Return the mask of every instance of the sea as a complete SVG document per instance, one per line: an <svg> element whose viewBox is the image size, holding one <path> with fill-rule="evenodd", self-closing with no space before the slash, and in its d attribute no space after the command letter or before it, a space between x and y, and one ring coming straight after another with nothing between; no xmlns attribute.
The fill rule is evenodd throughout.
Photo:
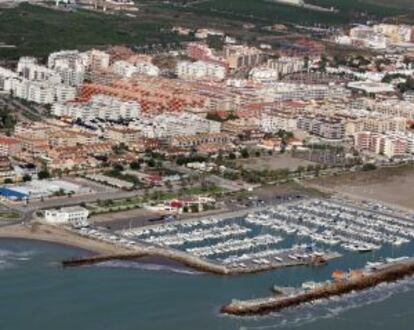
<svg viewBox="0 0 414 330"><path fill-rule="evenodd" d="M269 295L271 287L275 284L282 286L298 286L304 281L314 280L320 281L329 279L332 270L362 267L366 262L389 256L414 255L414 244L396 248L385 248L374 253L364 254L350 254L321 267L297 267L274 271L233 277L215 276L166 265L129 262L114 262L78 268L63 269L59 263L63 259L84 255L85 251L49 243L23 240L0 239L0 330L164 330L233 330L297 329L304 330L346 330L350 329L401 330L414 330L414 277L390 284L332 299L319 301L265 316L241 317L221 315L219 309L221 305L234 299L243 299Z"/></svg>

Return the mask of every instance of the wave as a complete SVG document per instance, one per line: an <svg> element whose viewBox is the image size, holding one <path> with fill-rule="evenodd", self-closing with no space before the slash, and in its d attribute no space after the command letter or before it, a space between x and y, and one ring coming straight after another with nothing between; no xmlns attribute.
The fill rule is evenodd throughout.
<svg viewBox="0 0 414 330"><path fill-rule="evenodd" d="M149 271L168 271L180 274L191 275L200 275L204 273L199 272L178 267L173 267L173 266L157 264L143 263L136 262L116 261L109 261L103 262L95 265L99 267L122 268Z"/></svg>
<svg viewBox="0 0 414 330"><path fill-rule="evenodd" d="M14 267L14 264L13 264L6 260L0 260L0 270L4 270L9 269Z"/></svg>
<svg viewBox="0 0 414 330"><path fill-rule="evenodd" d="M10 268L13 264L13 261L17 261L19 262L26 261L30 260L32 256L36 254L36 251L32 250L18 252L10 250L4 249L0 249L0 269ZM7 264L9 266L3 266Z"/></svg>
<svg viewBox="0 0 414 330"><path fill-rule="evenodd" d="M386 300L395 295L414 291L414 279L413 277L398 281L393 283L385 284L360 292L354 292L334 298L318 300L314 302L305 304L298 307L294 307L275 313L264 316L258 316L246 318L242 317L235 317L246 321L246 325L241 326L239 330L260 330L299 327L316 322L321 319L326 319L337 318L345 312L373 304L377 304ZM249 325L250 321L258 321L256 320L267 321L276 321L276 323L261 326Z"/></svg>

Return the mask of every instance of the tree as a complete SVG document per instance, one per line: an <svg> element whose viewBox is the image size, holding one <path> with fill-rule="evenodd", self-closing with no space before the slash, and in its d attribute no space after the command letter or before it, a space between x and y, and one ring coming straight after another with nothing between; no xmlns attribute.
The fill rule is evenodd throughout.
<svg viewBox="0 0 414 330"><path fill-rule="evenodd" d="M165 184L165 187L169 190L167 191L172 191L173 187L173 186L170 180L166 180L164 184Z"/></svg>
<svg viewBox="0 0 414 330"><path fill-rule="evenodd" d="M315 169L315 167L311 164L310 163L307 167L307 171L310 172L314 171Z"/></svg>
<svg viewBox="0 0 414 330"><path fill-rule="evenodd" d="M304 172L305 170L304 166L298 166L297 168L297 172L300 173Z"/></svg>
<svg viewBox="0 0 414 330"><path fill-rule="evenodd" d="M241 152L241 156L246 159L247 158L251 157L250 156L249 153L247 149L242 149Z"/></svg>
<svg viewBox="0 0 414 330"><path fill-rule="evenodd" d="M132 163L131 161L130 168L133 170L140 170L141 166L140 162L138 161L133 161Z"/></svg>
<svg viewBox="0 0 414 330"><path fill-rule="evenodd" d="M10 178L6 178L4 181L5 184L12 184L13 182L14 181Z"/></svg>
<svg viewBox="0 0 414 330"><path fill-rule="evenodd" d="M365 171L372 171L377 169L376 165L372 163L366 163L365 165L364 163L362 170Z"/></svg>
<svg viewBox="0 0 414 330"><path fill-rule="evenodd" d="M304 64L303 68L306 70L309 69L309 58L310 57L306 56L304 58Z"/></svg>
<svg viewBox="0 0 414 330"><path fill-rule="evenodd" d="M190 208L191 208L191 213L197 213L199 212L199 208L198 204L192 204Z"/></svg>
<svg viewBox="0 0 414 330"><path fill-rule="evenodd" d="M149 167L154 167L156 166L156 162L155 161L152 157L150 160L149 158L146 162Z"/></svg>
<svg viewBox="0 0 414 330"><path fill-rule="evenodd" d="M50 174L47 168L44 169L38 172L38 179L41 180L50 178Z"/></svg>
<svg viewBox="0 0 414 330"><path fill-rule="evenodd" d="M208 35L206 40L208 47L217 50L223 50L224 43L224 39L222 36L216 35Z"/></svg>
<svg viewBox="0 0 414 330"><path fill-rule="evenodd" d="M206 119L208 120L220 122L226 121L216 112L210 112L206 115Z"/></svg>
<svg viewBox="0 0 414 330"><path fill-rule="evenodd" d="M321 57L320 62L320 69L322 72L326 71L326 69L328 62L327 56L324 53Z"/></svg>
<svg viewBox="0 0 414 330"><path fill-rule="evenodd" d="M116 172L122 172L124 170L124 166L123 168L122 164L117 163L113 165L113 170Z"/></svg>
<svg viewBox="0 0 414 330"><path fill-rule="evenodd" d="M32 179L32 178L29 174L25 174L22 178L23 181L26 182L33 180Z"/></svg>

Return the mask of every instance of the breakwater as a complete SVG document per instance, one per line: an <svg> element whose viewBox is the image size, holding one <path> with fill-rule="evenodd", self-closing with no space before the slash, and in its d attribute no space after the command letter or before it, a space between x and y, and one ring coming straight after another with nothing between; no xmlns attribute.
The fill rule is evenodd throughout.
<svg viewBox="0 0 414 330"><path fill-rule="evenodd" d="M299 291L295 294L290 296L276 296L264 298L241 301L234 301L226 305L222 306L221 311L223 313L235 315L257 315L269 313L311 302L316 300L329 298L335 296L340 296L355 291L360 291L377 286L382 283L388 283L397 281L406 277L414 275L414 257L407 260L387 265L376 271L355 279L341 281L325 285L319 288L308 291Z"/></svg>
<svg viewBox="0 0 414 330"><path fill-rule="evenodd" d="M228 273L228 269L224 266L208 261L202 259L180 251L164 249L165 248L147 247L134 252L87 257L75 259L64 260L61 264L65 267L74 267L95 264L113 260L136 260L145 257L154 257L177 262L178 263L196 270L216 274L225 275Z"/></svg>
<svg viewBox="0 0 414 330"><path fill-rule="evenodd" d="M316 266L320 265L319 260L300 260L281 263L272 263L265 265L257 265L246 268L228 265L223 265L216 262L204 259L179 250L156 247L145 247L127 253L111 254L83 257L74 259L70 259L62 261L63 267L76 267L96 264L113 260L137 260L144 257L154 257L176 262L182 265L198 271L220 275L238 275L250 273L254 273L287 267L300 266ZM324 262L340 257L341 255L337 253L327 253L324 257Z"/></svg>

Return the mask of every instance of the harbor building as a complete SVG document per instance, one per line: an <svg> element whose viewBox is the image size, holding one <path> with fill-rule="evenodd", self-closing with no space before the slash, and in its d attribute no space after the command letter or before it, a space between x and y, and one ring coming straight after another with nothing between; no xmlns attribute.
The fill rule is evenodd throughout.
<svg viewBox="0 0 414 330"><path fill-rule="evenodd" d="M45 221L52 224L61 225L68 224L73 225L77 227L80 226L82 227L87 226L88 222L89 211L85 208L77 206L73 207L67 207L59 209L60 210L54 209L50 209L45 211Z"/></svg>

